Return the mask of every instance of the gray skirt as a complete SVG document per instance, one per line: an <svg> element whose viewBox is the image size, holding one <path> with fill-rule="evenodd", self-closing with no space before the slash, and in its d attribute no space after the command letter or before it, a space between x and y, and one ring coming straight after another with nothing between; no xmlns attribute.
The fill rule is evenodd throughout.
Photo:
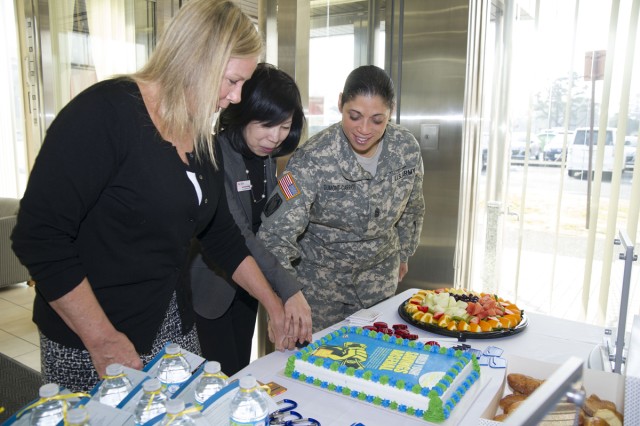
<svg viewBox="0 0 640 426"><path fill-rule="evenodd" d="M87 392L94 388L100 379L87 350L68 347L52 341L40 333L41 370L45 383L56 383L62 388L75 392ZM200 355L201 351L195 326L186 334L182 336L181 327L181 322L176 299L176 294L174 293L162 324L155 338L151 351L145 354L140 354L143 365L147 365L163 348L168 341L178 343L184 350Z"/></svg>

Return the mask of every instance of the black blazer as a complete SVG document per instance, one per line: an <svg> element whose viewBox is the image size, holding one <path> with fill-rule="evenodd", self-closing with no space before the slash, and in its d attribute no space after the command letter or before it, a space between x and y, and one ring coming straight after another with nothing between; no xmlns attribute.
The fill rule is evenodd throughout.
<svg viewBox="0 0 640 426"><path fill-rule="evenodd" d="M247 246L267 279L280 298L285 302L291 296L302 289L295 277L283 268L278 260L253 233L251 224L253 204L250 191L238 192L237 187L237 182L247 180L246 169L241 153L234 150L222 134L216 139L218 150L221 154L224 171L226 196L230 212L244 237ZM224 314L231 304L234 298L237 284L214 264L203 259L196 244L193 245L191 255L192 261L190 270L191 276L191 286L194 309L200 316L211 319L217 318ZM266 165L267 183L266 194L270 194L277 183L276 176L276 159L269 158Z"/></svg>

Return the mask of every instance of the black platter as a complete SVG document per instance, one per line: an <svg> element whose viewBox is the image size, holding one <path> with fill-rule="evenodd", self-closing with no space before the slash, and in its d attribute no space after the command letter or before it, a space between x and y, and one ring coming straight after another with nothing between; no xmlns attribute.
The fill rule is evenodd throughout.
<svg viewBox="0 0 640 426"><path fill-rule="evenodd" d="M404 309L405 304L411 299L408 299L401 303L398 309L398 313L403 320L412 325L423 330L436 334L446 336L458 338L459 341L464 341L468 339L492 339L508 337L522 332L528 326L528 318L523 310L521 313L522 318L519 324L513 328L496 330L487 332L474 332L451 330L432 324L428 324L414 319Z"/></svg>

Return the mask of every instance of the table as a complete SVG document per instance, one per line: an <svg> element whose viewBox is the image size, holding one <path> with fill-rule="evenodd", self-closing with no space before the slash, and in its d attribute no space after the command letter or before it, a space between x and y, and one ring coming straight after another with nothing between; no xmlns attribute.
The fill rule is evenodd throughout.
<svg viewBox="0 0 640 426"><path fill-rule="evenodd" d="M255 361L235 375L231 379L239 378L250 373L264 384L273 381L287 388L286 392L276 397L293 399L299 403L298 410L303 416L315 418L324 426L347 426L358 422L367 426L382 425L405 426L430 424L424 421L404 415L290 379L284 376L283 370L287 360L295 351L273 352ZM592 351L602 342L605 328L528 312L529 323L525 330L518 334L498 339L470 339L464 342L481 351L492 345L505 349L503 356L519 356L561 365L572 355L588 361ZM452 416L445 424L475 425L498 393L502 394L504 370L481 367L481 391L474 395L468 407L461 405L452 411ZM383 321L389 324L404 323L397 311L400 304L419 290L409 289L370 308L383 314L375 321ZM448 347L457 345L456 339L437 335L409 325L409 331L418 335L420 341L435 340ZM328 333L348 324L346 320L313 335L315 341Z"/></svg>

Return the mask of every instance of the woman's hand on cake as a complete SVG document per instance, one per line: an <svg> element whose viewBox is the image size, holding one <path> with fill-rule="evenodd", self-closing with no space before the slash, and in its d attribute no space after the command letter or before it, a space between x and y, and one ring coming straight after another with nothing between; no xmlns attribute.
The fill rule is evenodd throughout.
<svg viewBox="0 0 640 426"><path fill-rule="evenodd" d="M291 345L295 346L295 342L304 343L305 341L310 342L312 338L312 324L311 309L304 296L300 290L287 300L284 305L285 315L290 322L290 326L288 331L288 335ZM288 347L289 349L293 349L293 347Z"/></svg>

